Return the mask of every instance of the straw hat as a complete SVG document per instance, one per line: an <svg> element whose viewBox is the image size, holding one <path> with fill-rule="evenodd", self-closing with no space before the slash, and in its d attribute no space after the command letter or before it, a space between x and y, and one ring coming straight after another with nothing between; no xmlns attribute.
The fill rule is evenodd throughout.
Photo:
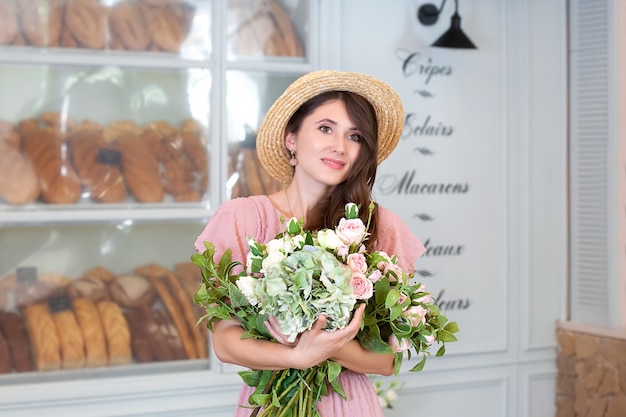
<svg viewBox="0 0 626 417"><path fill-rule="evenodd" d="M373 107L377 116L378 128L378 148L377 163L379 164L388 157L397 144L402 132L404 120L404 113L401 100L397 93L386 83L372 76L363 73L322 70L308 73L294 81L274 103L268 111L258 130L256 147L259 159L262 165L271 176L283 183L288 183L292 178L294 168L288 164L290 157L284 143L285 131L288 121L300 106L310 99L324 92L333 91L347 91L355 93L365 98Z"/></svg>

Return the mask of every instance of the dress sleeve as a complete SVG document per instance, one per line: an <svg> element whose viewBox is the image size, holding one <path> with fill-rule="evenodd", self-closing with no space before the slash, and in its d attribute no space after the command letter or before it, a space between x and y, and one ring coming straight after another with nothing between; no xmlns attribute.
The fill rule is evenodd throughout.
<svg viewBox="0 0 626 417"><path fill-rule="evenodd" d="M404 270L410 272L415 272L414 262L423 255L426 250L424 246L413 233L402 219L401 219L391 210L378 205L378 240L376 246L377 250L385 251L390 256L396 255L398 260L398 265Z"/></svg>
<svg viewBox="0 0 626 417"><path fill-rule="evenodd" d="M201 253L205 251L204 241L212 242L215 246L216 262L227 249L231 249L233 260L241 262L245 265L246 256L248 251L248 247L247 242L250 237L257 236L257 229L260 222L258 216L258 211L255 204L251 199L243 198L239 198L223 203L215 212L208 222L204 229L195 241L195 246L196 252Z"/></svg>

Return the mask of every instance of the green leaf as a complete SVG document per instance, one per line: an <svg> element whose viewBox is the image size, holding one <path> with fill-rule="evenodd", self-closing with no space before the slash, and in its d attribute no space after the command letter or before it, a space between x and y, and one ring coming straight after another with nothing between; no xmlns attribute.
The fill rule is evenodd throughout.
<svg viewBox="0 0 626 417"><path fill-rule="evenodd" d="M455 333L459 331L459 328L457 323L455 322L449 322L444 326L444 330L445 330L451 333Z"/></svg>
<svg viewBox="0 0 626 417"><path fill-rule="evenodd" d="M249 305L248 301L244 294L239 289L235 284L229 283L228 286L228 292L229 290L228 296L230 300L232 308L237 308Z"/></svg>
<svg viewBox="0 0 626 417"><path fill-rule="evenodd" d="M239 371L238 374L247 385L251 387L255 387L259 385L260 381L261 381L262 371L249 370L245 370L243 371Z"/></svg>
<svg viewBox="0 0 626 417"><path fill-rule="evenodd" d="M402 362L403 360L403 356L402 352L396 352L394 355L394 375L398 375L401 369Z"/></svg>
<svg viewBox="0 0 626 417"><path fill-rule="evenodd" d="M457 338L451 333L445 330L440 330L437 334L437 340L443 342L452 342L457 341Z"/></svg>
<svg viewBox="0 0 626 417"><path fill-rule="evenodd" d="M437 357L443 356L445 353L445 344L443 344L438 350L436 354Z"/></svg>
<svg viewBox="0 0 626 417"><path fill-rule="evenodd" d="M272 397L270 394L257 393L250 395L249 400L250 404L257 404L263 406L269 404Z"/></svg>
<svg viewBox="0 0 626 417"><path fill-rule="evenodd" d="M395 305L396 305L398 301L400 298L401 294L398 290L394 289L391 289L388 293L385 299L385 308L390 308Z"/></svg>
<svg viewBox="0 0 626 417"><path fill-rule="evenodd" d="M368 328L358 333L357 337L362 346L367 349L374 352L381 353L393 353L393 351L389 345L381 339L380 334L374 334L367 330L372 328Z"/></svg>
<svg viewBox="0 0 626 417"><path fill-rule="evenodd" d="M387 279L381 279L375 283L374 295L375 297L375 304L380 305L384 303L390 290L390 285Z"/></svg>
<svg viewBox="0 0 626 417"><path fill-rule="evenodd" d="M426 355L423 355L422 359L412 368L411 367L410 372L417 372L422 371L425 365L426 359Z"/></svg>
<svg viewBox="0 0 626 417"><path fill-rule="evenodd" d="M402 308L400 305L396 304L392 304L393 307L391 308L390 315L390 319L391 321L395 320L402 315Z"/></svg>
<svg viewBox="0 0 626 417"><path fill-rule="evenodd" d="M345 400L347 400L347 397L338 378L336 378L328 382L329 383L333 390Z"/></svg>
<svg viewBox="0 0 626 417"><path fill-rule="evenodd" d="M331 382L337 378L340 374L342 370L342 366L335 362L331 360L327 361L328 367L328 380Z"/></svg>
<svg viewBox="0 0 626 417"><path fill-rule="evenodd" d="M281 407L281 405L279 400L275 389L272 389L272 398L271 403L276 407Z"/></svg>

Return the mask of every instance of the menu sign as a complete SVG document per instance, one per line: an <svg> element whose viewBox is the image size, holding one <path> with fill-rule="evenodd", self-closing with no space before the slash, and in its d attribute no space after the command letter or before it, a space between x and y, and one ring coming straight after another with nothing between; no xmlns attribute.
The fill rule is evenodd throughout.
<svg viewBox="0 0 626 417"><path fill-rule="evenodd" d="M403 218L426 247L426 253L415 264L417 270L415 279L423 283L434 294L450 319L458 322L461 329L458 342L448 352L487 351L501 349L506 340L506 259L507 255L506 232L506 142L503 136L505 115L502 97L503 82L498 72L485 71L485 68L498 68L497 55L487 52L429 48L414 50L398 47L394 50L395 60L387 60L379 75L400 93L405 109L405 125L400 143L389 159L380 166L375 186L375 197L382 204L392 209Z"/></svg>

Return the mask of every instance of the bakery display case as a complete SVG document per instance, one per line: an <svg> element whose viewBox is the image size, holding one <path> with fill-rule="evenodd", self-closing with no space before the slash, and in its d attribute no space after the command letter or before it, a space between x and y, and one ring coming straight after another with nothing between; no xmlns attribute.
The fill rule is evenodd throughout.
<svg viewBox="0 0 626 417"><path fill-rule="evenodd" d="M175 385L185 390L200 383L204 390L194 401L205 402L206 390L218 389L226 374L238 386L238 376L211 356L210 339L205 328L196 324L202 313L191 301L201 279L198 268L190 262L195 239L216 207L227 199L270 192L282 187L263 172L255 153L255 133L265 111L291 81L314 67L309 51L314 2L293 0L0 0L0 385L10 394L0 399L0 414L15 415L43 407L70 415L96 415L78 409L76 398L103 385L122 400L114 406L103 398L102 415L124 415L123 402L134 402L143 386L157 390ZM31 403L23 398L34 391L39 399Z"/></svg>

